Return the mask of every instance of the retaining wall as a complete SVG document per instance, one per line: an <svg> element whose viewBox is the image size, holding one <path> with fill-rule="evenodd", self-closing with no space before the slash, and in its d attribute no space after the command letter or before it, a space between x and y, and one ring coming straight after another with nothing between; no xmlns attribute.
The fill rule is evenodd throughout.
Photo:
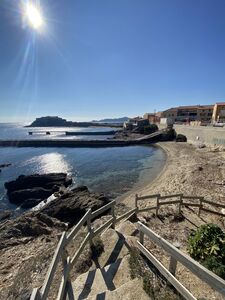
<svg viewBox="0 0 225 300"><path fill-rule="evenodd" d="M188 142L197 143L203 143L207 145L213 145L224 146L225 148L225 127L223 128L208 126L207 127L201 126L181 125L174 125L174 129L176 130L177 134L184 134L187 138Z"/></svg>

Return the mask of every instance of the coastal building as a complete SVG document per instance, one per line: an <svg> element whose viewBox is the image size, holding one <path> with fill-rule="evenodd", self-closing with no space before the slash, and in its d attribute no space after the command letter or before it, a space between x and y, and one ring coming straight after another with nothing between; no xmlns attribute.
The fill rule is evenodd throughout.
<svg viewBox="0 0 225 300"><path fill-rule="evenodd" d="M126 129L132 130L133 129L139 128L139 129L144 127L145 126L149 125L149 120L138 116L139 117L130 118L128 121L124 122L124 126L122 126Z"/></svg>
<svg viewBox="0 0 225 300"><path fill-rule="evenodd" d="M153 124L160 123L160 116L159 116L155 113L145 113L143 117L144 119L148 120L150 124Z"/></svg>
<svg viewBox="0 0 225 300"><path fill-rule="evenodd" d="M212 118L212 122L214 123L217 122L221 123L225 123L225 102L221 102L219 103L215 103L213 110Z"/></svg>
<svg viewBox="0 0 225 300"><path fill-rule="evenodd" d="M213 112L214 105L196 105L194 106L182 106L171 108L162 112L162 118L172 118L175 122L179 122L183 123L187 122L196 121L204 123L211 123Z"/></svg>

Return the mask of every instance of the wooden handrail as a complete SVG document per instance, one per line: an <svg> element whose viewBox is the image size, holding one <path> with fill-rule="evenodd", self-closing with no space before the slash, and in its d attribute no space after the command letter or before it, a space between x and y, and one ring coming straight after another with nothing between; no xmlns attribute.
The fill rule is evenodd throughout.
<svg viewBox="0 0 225 300"><path fill-rule="evenodd" d="M41 299L43 300L47 299L48 294L50 289L51 284L54 277L57 266L62 254L62 251L65 245L66 241L66 232L63 232L63 233L58 244L52 260L45 278L44 283L41 289Z"/></svg>
<svg viewBox="0 0 225 300"><path fill-rule="evenodd" d="M90 217L91 215L91 209L88 209L86 213L81 219L73 228L70 232L67 237L66 243L68 244L76 235L81 228Z"/></svg>
<svg viewBox="0 0 225 300"><path fill-rule="evenodd" d="M201 196L185 196L182 194L175 194L162 196L158 193L153 195L141 196L136 195L135 200L135 208L132 209L120 216L116 217L114 208L116 201L112 201L97 210L93 212L89 209L77 224L72 228L70 232L63 232L46 275L42 288L40 289L34 288L30 300L46 300L59 262L66 254L65 249L72 240L76 237L83 225L87 224L88 232L86 236L83 240L79 248L72 258L68 260L64 267L63 275L58 296L61 300L67 292L67 283L72 283L69 281L65 282L62 280L68 280L70 271L82 252L86 244L92 241L93 237L101 233L109 226L115 227L115 224L124 219L128 218L134 214L139 212L148 211L155 209L157 216L160 206L172 204L179 204L179 212L182 206L194 206L199 207L199 212L204 211L213 213L224 216L224 214L207 209L203 207L203 203L209 204L218 207L225 208L225 205L207 200L206 200ZM110 210L111 218L94 231L91 225L92 220L107 210ZM156 206L142 208L138 207L138 201L141 200L153 199L154 197L157 201ZM196 199L200 200L200 204L198 204L183 202L183 199ZM179 200L167 201L160 201L160 200L179 197L181 198ZM217 281L217 290L221 288L221 282ZM147 231L143 232L143 227L141 227L140 232L147 235ZM175 258L179 261L179 256ZM195 269L192 270L196 274Z"/></svg>
<svg viewBox="0 0 225 300"><path fill-rule="evenodd" d="M153 264L168 281L172 284L185 299L192 300L197 300L179 281L176 277L171 274L151 253L143 246L143 244L138 241L138 248Z"/></svg>
<svg viewBox="0 0 225 300"><path fill-rule="evenodd" d="M174 259L178 261L186 267L194 274L202 280L204 281L214 289L220 293L225 296L225 281L221 278L212 272L207 269L189 256L178 249L163 238L161 237L149 228L140 222L138 222L138 228L140 232L141 232L162 248L174 258ZM143 243L141 244L144 244L144 240L142 236ZM190 298L185 298L188 299Z"/></svg>
<svg viewBox="0 0 225 300"><path fill-rule="evenodd" d="M91 218L90 218L91 220L99 215L109 209L114 205L116 204L116 203L115 199L114 201L112 201L98 209L91 213Z"/></svg>

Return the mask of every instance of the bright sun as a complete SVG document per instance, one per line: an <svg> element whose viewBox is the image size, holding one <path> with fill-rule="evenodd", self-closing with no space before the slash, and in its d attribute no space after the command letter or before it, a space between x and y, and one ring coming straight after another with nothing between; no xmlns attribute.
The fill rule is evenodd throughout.
<svg viewBox="0 0 225 300"><path fill-rule="evenodd" d="M43 19L41 14L39 10L33 4L29 3L26 6L26 8L25 13L30 25L31 26L35 29L37 30L40 29L43 24Z"/></svg>

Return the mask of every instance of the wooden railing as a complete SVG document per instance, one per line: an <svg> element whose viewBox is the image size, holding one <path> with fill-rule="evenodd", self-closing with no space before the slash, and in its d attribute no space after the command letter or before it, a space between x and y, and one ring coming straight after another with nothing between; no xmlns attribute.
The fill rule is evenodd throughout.
<svg viewBox="0 0 225 300"><path fill-rule="evenodd" d="M157 216L158 216L160 207L166 205L174 204L178 204L178 211L180 214L182 206L195 207L199 208L198 209L198 216L200 216L202 211L203 211L225 217L225 214L222 213L215 210L210 209L203 204L206 204L215 207L223 209L225 209L225 205L209 200L204 199L204 197L200 196L186 196L182 194L174 194L170 195L162 196L159 194L150 195L144 196L138 196L136 193L135 200L135 205L137 212L143 212L153 210L155 210ZM155 198L155 201L154 206L151 206L142 208L139 206L139 202L143 202L143 200L149 200L153 201ZM174 199L169 201L164 201L168 199ZM195 203L189 201L194 199Z"/></svg>
<svg viewBox="0 0 225 300"><path fill-rule="evenodd" d="M115 201L112 201L99 209L93 212L89 209L86 213L76 225L68 232L63 232L46 275L43 285L40 289L34 288L30 300L43 300L47 299L51 287L53 282L54 277L59 266L60 261L62 261L63 267L63 272L60 285L58 291L56 300L63 300L67 295L69 300L75 299L74 298L70 276L70 272L74 265L78 260L80 255L88 243L92 244L92 241L94 237L102 232L109 227L115 228L115 225L122 220L128 218L136 213L136 208L130 210L124 214L118 217L115 216ZM72 240L76 238L81 229L85 225L87 225L87 234L83 239L78 249L72 257L69 256L66 248ZM92 221L102 214L109 210L112 217L98 228L94 230L92 226Z"/></svg>
<svg viewBox="0 0 225 300"><path fill-rule="evenodd" d="M196 261L189 256L182 252L174 246L147 227L140 222L138 222L138 227L140 234L140 241L138 241L138 248L140 251L158 270L174 287L185 299L190 300L197 300L182 284L176 277L175 278L177 262L179 262L187 268L194 274L198 277L205 282L215 290L224 296L225 296L225 281L221 278L201 265ZM170 255L170 259L169 270L163 265L161 263L144 245L145 236L159 246L164 250Z"/></svg>
<svg viewBox="0 0 225 300"><path fill-rule="evenodd" d="M67 295L69 300L74 299L70 276L70 272L74 265L78 260L80 255L87 244L88 243L92 244L92 241L94 237L102 232L109 227L115 228L115 225L123 219L127 219L133 215L145 211L156 210L156 215L158 215L160 207L164 205L177 204L179 212L181 212L181 206L193 206L199 208L198 214L200 215L201 211L204 211L220 215L225 217L225 215L219 212L207 209L202 205L205 203L216 207L225 208L225 205L206 200L202 197L189 196L185 196L182 194L175 194L163 196L159 194L154 195L140 196L136 195L135 200L135 208L132 209L120 216L115 216L115 200L109 203L97 210L92 212L90 208L77 224L68 232L63 232L60 239L48 270L42 288L34 288L30 300L43 300L47 299L54 277L59 266L60 261L62 261L63 267L63 272L59 289L58 290L57 300L63 300ZM85 225L87 225L87 234L83 239L78 249L71 258L69 255L66 248L72 240L76 238L81 229ZM92 226L93 219L95 219L108 210L110 211L111 218L98 228L94 230ZM155 200L155 206L153 206L142 208L138 205L140 201L149 200ZM142 242L138 246L142 252L151 257L151 256L144 247ZM141 241L143 240L143 236L142 232L145 227L141 227L139 222ZM199 203L186 202L189 200L198 200ZM188 291L183 290L184 295L188 295ZM193 296L185 299L195 299ZM173 283L178 279L172 279ZM174 199L169 201L164 201L168 199ZM143 233L147 234L146 229ZM167 274L164 269L164 275ZM158 266L161 262L157 262Z"/></svg>

